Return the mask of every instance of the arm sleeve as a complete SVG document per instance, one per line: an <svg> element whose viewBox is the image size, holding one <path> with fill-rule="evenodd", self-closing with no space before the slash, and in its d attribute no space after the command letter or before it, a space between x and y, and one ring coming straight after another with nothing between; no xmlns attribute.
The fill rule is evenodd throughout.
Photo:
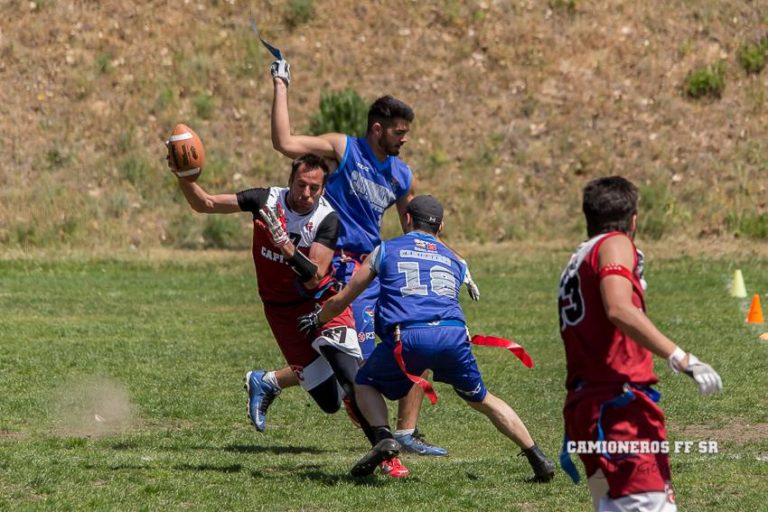
<svg viewBox="0 0 768 512"><path fill-rule="evenodd" d="M337 212L332 212L323 219L318 227L314 241L322 245L331 249L335 249L338 236L339 226L339 218Z"/></svg>
<svg viewBox="0 0 768 512"><path fill-rule="evenodd" d="M255 218L259 211L266 203L270 192L268 188L253 188L241 191L236 194L238 205L242 211L247 211L252 212Z"/></svg>
<svg viewBox="0 0 768 512"><path fill-rule="evenodd" d="M368 257L368 264L372 272L378 275L380 272L381 266L383 262L385 250L384 247L384 242L381 242L370 254Z"/></svg>

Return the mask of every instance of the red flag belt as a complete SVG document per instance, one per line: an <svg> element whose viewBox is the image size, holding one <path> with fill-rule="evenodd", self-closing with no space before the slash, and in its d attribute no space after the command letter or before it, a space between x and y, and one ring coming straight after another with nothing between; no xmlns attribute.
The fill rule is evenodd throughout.
<svg viewBox="0 0 768 512"><path fill-rule="evenodd" d="M411 374L406 370L405 363L402 356L402 345L400 337L400 328L397 326L394 333L395 339L395 345L394 354L396 362L405 375L414 383L419 386L433 405L437 403L438 398L431 383L425 379Z"/></svg>
<svg viewBox="0 0 768 512"><path fill-rule="evenodd" d="M471 337L471 343L476 345L489 346L506 349L513 353L527 368L532 368L534 363L532 359L522 346L515 342L507 339L493 336L475 335Z"/></svg>
<svg viewBox="0 0 768 512"><path fill-rule="evenodd" d="M476 335L471 337L471 343L477 345L494 347L507 349L513 354L528 368L532 368L534 364L533 360L523 347L514 341L503 338L492 336ZM431 383L422 377L410 374L407 370L402 355L402 345L400 337L400 330L398 325L395 331L395 345L394 354L396 362L405 375L414 383L419 386L433 405L438 402L438 398Z"/></svg>

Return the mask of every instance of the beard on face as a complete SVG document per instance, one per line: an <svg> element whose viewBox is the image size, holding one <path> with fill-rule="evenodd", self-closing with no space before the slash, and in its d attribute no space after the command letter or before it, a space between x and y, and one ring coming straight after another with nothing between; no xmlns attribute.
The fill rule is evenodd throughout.
<svg viewBox="0 0 768 512"><path fill-rule="evenodd" d="M387 140L386 134L384 132L379 138L378 142L380 146L388 156L399 156L400 146L396 143L390 144Z"/></svg>

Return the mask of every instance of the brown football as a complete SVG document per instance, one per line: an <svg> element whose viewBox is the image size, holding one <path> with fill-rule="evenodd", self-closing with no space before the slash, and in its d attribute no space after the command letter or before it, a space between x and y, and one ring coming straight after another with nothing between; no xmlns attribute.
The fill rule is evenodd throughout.
<svg viewBox="0 0 768 512"><path fill-rule="evenodd" d="M174 128L168 142L169 157L171 158L175 173L178 177L183 178L189 181L196 181L199 176L205 161L205 151L200 137L190 128L186 124L179 123Z"/></svg>

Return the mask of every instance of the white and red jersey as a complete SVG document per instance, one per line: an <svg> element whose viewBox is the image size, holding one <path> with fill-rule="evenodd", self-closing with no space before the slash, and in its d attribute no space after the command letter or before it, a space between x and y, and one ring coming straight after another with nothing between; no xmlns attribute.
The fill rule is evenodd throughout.
<svg viewBox="0 0 768 512"><path fill-rule="evenodd" d="M652 354L613 324L607 317L600 290L600 280L598 264L598 251L603 242L612 236L627 236L619 232L612 232L594 237L580 245L561 275L558 300L561 335L565 346L567 369L566 387L571 391L580 384L595 385L632 383L637 384L653 384L658 380L653 371ZM632 303L645 312L642 255L633 245L635 257L629 278L633 286Z"/></svg>
<svg viewBox="0 0 768 512"><path fill-rule="evenodd" d="M286 262L279 248L273 244L268 228L258 213L265 205L273 209L279 204L284 211L287 231L297 250L308 256L311 245L316 242L334 250L338 234L338 215L322 195L311 212L304 214L296 213L287 206L286 198L289 188L270 187L244 190L237 194L238 204L242 210L252 212L254 225L252 254L257 276L258 293L265 305L287 305L308 301L308 293L297 280L297 276Z"/></svg>

